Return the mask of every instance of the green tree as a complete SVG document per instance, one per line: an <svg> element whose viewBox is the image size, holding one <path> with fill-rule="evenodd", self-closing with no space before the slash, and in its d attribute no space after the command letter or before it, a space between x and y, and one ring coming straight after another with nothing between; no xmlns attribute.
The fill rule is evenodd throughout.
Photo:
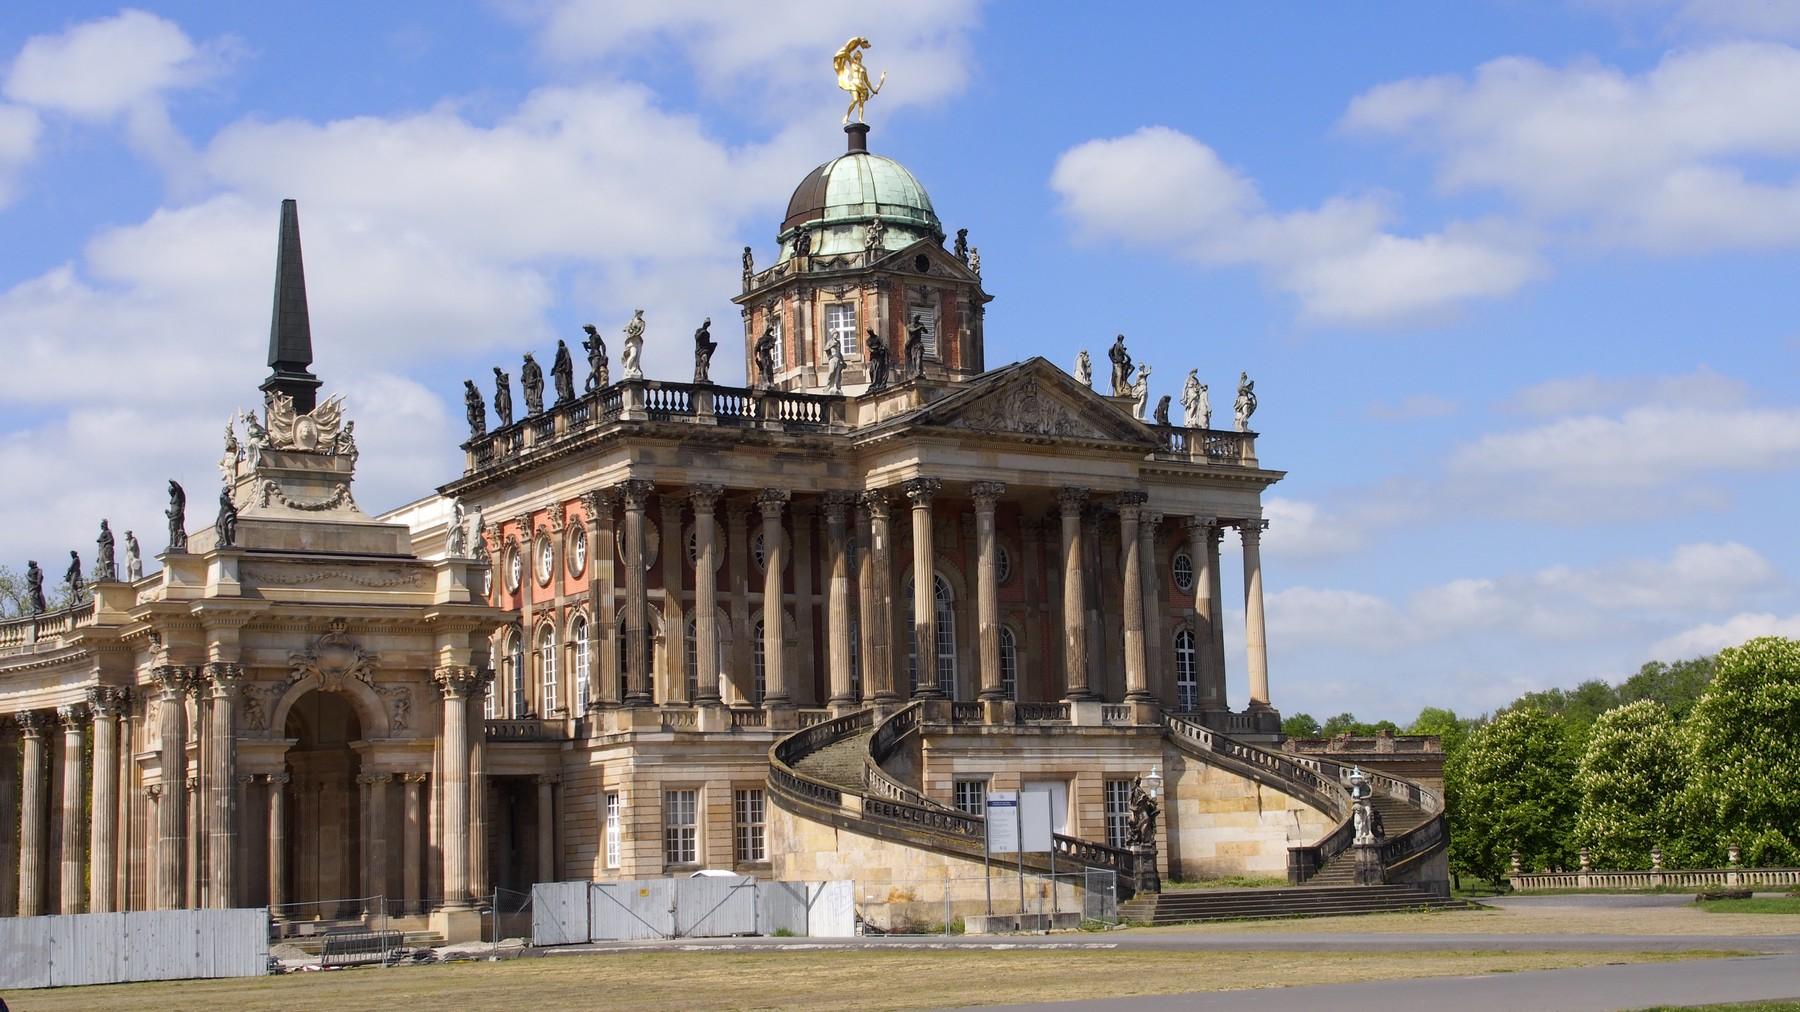
<svg viewBox="0 0 1800 1012"><path fill-rule="evenodd" d="M1321 735L1321 727L1318 721L1308 713L1296 713L1283 719L1281 725L1282 734L1291 738L1313 738Z"/></svg>
<svg viewBox="0 0 1800 1012"><path fill-rule="evenodd" d="M1603 713L1589 731L1576 778L1577 806L1574 836L1576 847L1587 847L1596 868L1632 869L1649 867L1651 847L1675 841L1682 832L1682 797L1687 781L1685 749L1675 721L1661 702L1646 698Z"/></svg>
<svg viewBox="0 0 1800 1012"><path fill-rule="evenodd" d="M1652 661L1645 664L1618 688L1621 703L1628 703L1643 699L1654 700L1666 707L1677 721L1685 720L1714 676L1716 660L1712 655L1671 663Z"/></svg>
<svg viewBox="0 0 1800 1012"><path fill-rule="evenodd" d="M1321 730L1322 734L1328 737L1343 734L1355 734L1360 725L1355 716L1347 711L1328 718L1324 723Z"/></svg>
<svg viewBox="0 0 1800 1012"><path fill-rule="evenodd" d="M1714 676L1686 722L1690 746L1690 811L1696 856L1717 862L1732 841L1744 846L1746 862L1761 865L1800 863L1800 760L1800 641L1766 636L1720 652Z"/></svg>
<svg viewBox="0 0 1800 1012"><path fill-rule="evenodd" d="M1449 805L1452 867L1493 881L1504 876L1512 851L1518 849L1527 868L1572 864L1571 838L1575 813L1574 777L1576 761L1565 719L1533 708L1510 710L1490 723L1474 730L1463 747L1446 757L1446 788L1453 802Z"/></svg>

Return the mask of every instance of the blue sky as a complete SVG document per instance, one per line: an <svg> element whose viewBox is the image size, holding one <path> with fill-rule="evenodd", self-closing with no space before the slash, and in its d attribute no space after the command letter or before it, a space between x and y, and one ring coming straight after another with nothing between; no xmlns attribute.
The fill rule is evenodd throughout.
<svg viewBox="0 0 1800 1012"><path fill-rule="evenodd" d="M0 25L0 465L13 479L0 506L0 562L89 555L98 516L143 533L159 530L163 479L208 488L226 414L254 403L263 363L278 200L299 198L320 375L348 395L364 451L358 498L373 510L414 498L456 472L460 381L595 323L615 331L639 304L650 312L650 371L675 375L699 316L730 320L739 246L771 257L778 214L801 175L842 148L829 54L852 33L873 39L867 63L890 80L870 106L871 146L915 171L950 229L967 227L984 260L991 364L1040 353L1064 365L1123 330L1162 395L1195 366L1223 404L1240 369L1257 379L1261 459L1291 473L1270 495L1265 540L1273 695L1282 709L1408 718L1425 704L1480 712L1528 688L1627 675L1646 659L1694 655L1762 631L1800 635L1793 506L1800 491L1800 180L1800 4L1721 0L1345 5L1144 5L1128 18L1092 5L928 1L860 12L846 5L544 2L475 5L12 4ZM1234 636L1233 699L1243 698Z"/></svg>

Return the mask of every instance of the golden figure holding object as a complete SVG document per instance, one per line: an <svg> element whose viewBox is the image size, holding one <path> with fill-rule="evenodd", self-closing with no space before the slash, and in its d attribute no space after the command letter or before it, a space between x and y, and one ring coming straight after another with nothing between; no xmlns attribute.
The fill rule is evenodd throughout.
<svg viewBox="0 0 1800 1012"><path fill-rule="evenodd" d="M865 122L863 114L867 99L878 94L886 76L884 70L877 81L872 87L863 64L861 50L872 46L868 39L859 36L851 39L834 55L833 62L839 88L851 94L852 98L843 119L844 124L849 125L852 111L856 114L858 122Z"/></svg>

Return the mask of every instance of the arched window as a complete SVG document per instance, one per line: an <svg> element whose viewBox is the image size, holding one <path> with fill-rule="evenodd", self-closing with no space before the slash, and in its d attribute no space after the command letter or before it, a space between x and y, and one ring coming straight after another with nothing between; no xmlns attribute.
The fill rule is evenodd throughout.
<svg viewBox="0 0 1800 1012"><path fill-rule="evenodd" d="M1007 699L1018 701L1018 657L1016 636L1009 627L1002 626L999 631L999 660L1002 691Z"/></svg>
<svg viewBox="0 0 1800 1012"><path fill-rule="evenodd" d="M577 707L580 712L586 713L590 699L590 645L588 621L585 616L577 616L573 623L574 659L575 668L572 679L576 687Z"/></svg>
<svg viewBox="0 0 1800 1012"><path fill-rule="evenodd" d="M509 664L511 668L509 690L509 713L514 719L525 715L525 676L526 662L523 632L515 629L511 635Z"/></svg>
<svg viewBox="0 0 1800 1012"><path fill-rule="evenodd" d="M540 713L548 715L558 707L557 655L558 649L554 626L546 625L539 634L539 657L541 680L541 702Z"/></svg>
<svg viewBox="0 0 1800 1012"><path fill-rule="evenodd" d="M956 637L954 599L950 586L942 575L934 574L934 586L936 650L936 667L939 689L947 697L956 699ZM909 676L912 689L917 692L919 678L916 642L909 638ZM906 588L907 614L906 628L910 631L914 624L912 580L908 580Z"/></svg>
<svg viewBox="0 0 1800 1012"><path fill-rule="evenodd" d="M1198 690L1197 681L1197 659L1194 635L1190 629L1184 627L1175 634L1174 644L1177 697L1177 710L1183 713L1197 709Z"/></svg>
<svg viewBox="0 0 1800 1012"><path fill-rule="evenodd" d="M752 654L754 681L752 704L758 706L762 705L767 685L765 663L764 638L765 624L760 618L755 621L752 631Z"/></svg>

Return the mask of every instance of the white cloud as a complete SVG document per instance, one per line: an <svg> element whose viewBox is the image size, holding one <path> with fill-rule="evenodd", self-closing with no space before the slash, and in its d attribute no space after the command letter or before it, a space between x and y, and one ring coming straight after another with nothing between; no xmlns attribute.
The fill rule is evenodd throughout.
<svg viewBox="0 0 1800 1012"><path fill-rule="evenodd" d="M1748 388L1742 381L1721 375L1703 366L1691 373L1673 376L1600 376L1593 374L1578 377L1553 379L1525 388L1508 400L1505 407L1515 412L1544 416L1607 411L1648 404L1693 406L1712 408L1733 408L1745 402Z"/></svg>
<svg viewBox="0 0 1800 1012"><path fill-rule="evenodd" d="M1759 553L1737 542L1680 545L1666 560L1632 560L1610 567L1586 570L1555 566L1538 572L1534 581L1545 594L1569 595L1601 610L1671 611L1724 610L1739 604L1746 596L1778 586L1782 581L1775 567Z"/></svg>
<svg viewBox="0 0 1800 1012"><path fill-rule="evenodd" d="M1315 559L1341 556L1356 552L1364 546L1364 537L1360 526L1340 516L1326 513L1315 503L1278 497L1264 499L1263 511L1273 533L1264 538L1263 552L1284 559Z"/></svg>
<svg viewBox="0 0 1800 1012"><path fill-rule="evenodd" d="M1579 0L1579 5L1608 11L1623 19L1654 18L1664 22L1656 26L1662 34L1688 34L1800 39L1800 5L1787 0Z"/></svg>
<svg viewBox="0 0 1800 1012"><path fill-rule="evenodd" d="M1304 316L1316 320L1369 326L1441 317L1471 299L1509 294L1537 275L1541 268L1526 236L1493 222L1456 222L1435 233L1408 236L1388 230L1394 215L1386 200L1376 196L1334 197L1314 209L1282 212L1267 208L1251 178L1224 163L1210 147L1187 135L1165 127L1147 127L1127 136L1089 141L1060 155L1050 181L1079 236L1167 250L1205 264L1256 266L1274 285L1298 298Z"/></svg>
<svg viewBox="0 0 1800 1012"><path fill-rule="evenodd" d="M1428 393L1409 395L1393 403L1381 402L1371 404L1368 410L1371 417L1388 421L1406 421L1446 417L1455 413L1458 408L1457 402L1442 396Z"/></svg>
<svg viewBox="0 0 1800 1012"><path fill-rule="evenodd" d="M1361 592L1300 586L1285 589L1268 594L1265 603L1270 641L1283 645L1323 644L1371 650L1391 649L1412 638L1406 619L1392 604L1377 596Z"/></svg>
<svg viewBox="0 0 1800 1012"><path fill-rule="evenodd" d="M1342 123L1352 131L1405 137L1438 155L1438 185L1452 193L1492 189L1508 195L1539 219L1573 221L1600 240L1672 253L1721 248L1778 246L1800 241L1800 70L1800 50L1779 43L1737 41L1672 51L1654 68L1636 75L1586 60L1558 68L1524 57L1504 57L1480 66L1469 78L1453 75L1403 80L1378 86L1353 100Z"/></svg>
<svg viewBox="0 0 1800 1012"><path fill-rule="evenodd" d="M14 60L0 91L15 102L85 121L104 122L123 117L129 139L141 151L171 173L188 173L191 150L169 120L165 99L169 93L201 84L223 71L237 43L228 38L198 46L176 23L140 10L127 9L112 17L84 22L58 34L29 37Z"/></svg>
<svg viewBox="0 0 1800 1012"><path fill-rule="evenodd" d="M16 178L20 171L35 155L41 131L41 122L35 112L22 106L0 104L0 208L6 207L16 195Z"/></svg>
<svg viewBox="0 0 1800 1012"><path fill-rule="evenodd" d="M1800 614L1782 617L1769 613L1739 613L1719 622L1697 625L1654 643L1647 652L1649 657L1666 659L1695 657L1710 654L1760 636L1781 636L1800 639Z"/></svg>

